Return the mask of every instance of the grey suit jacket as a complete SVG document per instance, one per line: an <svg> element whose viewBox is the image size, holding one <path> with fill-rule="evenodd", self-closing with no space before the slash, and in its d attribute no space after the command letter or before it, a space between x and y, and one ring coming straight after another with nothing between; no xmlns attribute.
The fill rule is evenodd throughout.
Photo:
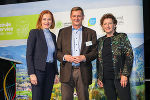
<svg viewBox="0 0 150 100"><path fill-rule="evenodd" d="M26 58L28 71L29 76L31 74L35 74L35 69L43 71L45 71L46 62L48 51L48 49L46 41L43 30L41 29L32 29L29 34L29 36L27 42ZM55 68L56 70L56 74L58 74L56 54L57 49L56 42L56 38L55 34L52 33L52 35L51 33L52 37L55 47L55 52L53 57L54 57Z"/></svg>
<svg viewBox="0 0 150 100"><path fill-rule="evenodd" d="M82 41L81 50L80 54L85 56L86 57L86 61L85 62L81 62L80 64L80 68L82 79L85 82L83 83L88 85L92 83L92 66L91 61L95 59L97 57L96 42L97 41L96 32L93 30L83 26L82 29ZM67 27L62 29L60 29L57 40L57 57L60 62L60 81L63 82L68 82L70 80L72 69L72 63L64 61L63 59L64 55L71 55L71 44L72 30L72 26ZM85 44L89 41L93 42L92 43L92 45L88 46Z"/></svg>

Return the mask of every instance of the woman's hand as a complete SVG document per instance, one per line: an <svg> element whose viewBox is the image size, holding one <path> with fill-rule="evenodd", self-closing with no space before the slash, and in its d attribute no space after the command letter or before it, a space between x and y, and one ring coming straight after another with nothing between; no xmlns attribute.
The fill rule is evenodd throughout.
<svg viewBox="0 0 150 100"><path fill-rule="evenodd" d="M126 76L122 75L121 76L121 80L120 81L121 85L123 88L126 87L128 80L128 78Z"/></svg>
<svg viewBox="0 0 150 100"><path fill-rule="evenodd" d="M57 75L56 74L54 83L57 84L59 83L59 76Z"/></svg>
<svg viewBox="0 0 150 100"><path fill-rule="evenodd" d="M37 78L35 74L31 74L30 76L30 80L33 85L37 85Z"/></svg>
<svg viewBox="0 0 150 100"><path fill-rule="evenodd" d="M103 87L103 85L102 80L101 82L98 78L97 83L99 87Z"/></svg>

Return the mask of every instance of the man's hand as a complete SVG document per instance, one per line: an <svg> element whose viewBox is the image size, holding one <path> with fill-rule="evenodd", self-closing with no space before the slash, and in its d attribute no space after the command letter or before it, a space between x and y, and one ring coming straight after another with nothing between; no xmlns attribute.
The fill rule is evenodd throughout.
<svg viewBox="0 0 150 100"><path fill-rule="evenodd" d="M31 74L30 76L30 80L33 85L37 85L37 78L35 74Z"/></svg>
<svg viewBox="0 0 150 100"><path fill-rule="evenodd" d="M70 55L64 55L64 59L69 62L72 63L74 61L74 57Z"/></svg>
<svg viewBox="0 0 150 100"><path fill-rule="evenodd" d="M81 56L74 56L74 61L72 62L76 63L79 63L83 61L86 61L86 57L83 55L79 55Z"/></svg>

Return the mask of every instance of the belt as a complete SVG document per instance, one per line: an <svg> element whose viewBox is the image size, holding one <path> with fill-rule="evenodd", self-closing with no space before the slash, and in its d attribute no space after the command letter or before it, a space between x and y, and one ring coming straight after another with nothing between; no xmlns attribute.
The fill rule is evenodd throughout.
<svg viewBox="0 0 150 100"><path fill-rule="evenodd" d="M53 63L53 61L48 61L50 62L45 62L48 63Z"/></svg>
<svg viewBox="0 0 150 100"><path fill-rule="evenodd" d="M73 69L80 69L80 66L72 66Z"/></svg>

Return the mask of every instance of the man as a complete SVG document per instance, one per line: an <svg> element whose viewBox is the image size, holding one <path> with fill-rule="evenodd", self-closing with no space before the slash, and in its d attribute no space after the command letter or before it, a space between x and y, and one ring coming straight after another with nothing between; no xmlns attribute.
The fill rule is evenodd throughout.
<svg viewBox="0 0 150 100"><path fill-rule="evenodd" d="M73 100L74 87L76 89L78 97L78 100L89 100L89 96L88 89L89 85L92 83L92 66L91 61L95 59L97 55L96 52L96 39L97 41L96 33L95 31L86 27L82 26L82 22L84 18L84 13L82 8L78 7L73 7L75 8L72 8L70 16L72 22L72 26L67 27L62 29L60 29L57 41L58 50L57 57L61 64L60 71L61 90L62 94L62 100Z"/></svg>

